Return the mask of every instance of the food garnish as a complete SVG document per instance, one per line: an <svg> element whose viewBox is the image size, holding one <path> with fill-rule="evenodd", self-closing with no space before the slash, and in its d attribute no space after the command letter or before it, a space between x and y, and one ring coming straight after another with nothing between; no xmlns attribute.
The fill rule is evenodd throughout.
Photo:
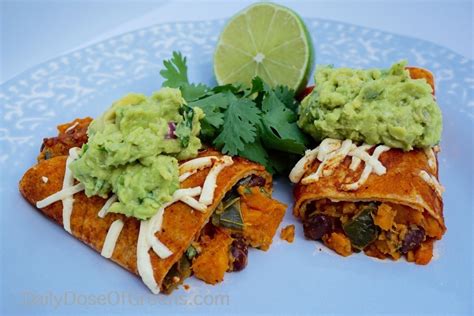
<svg viewBox="0 0 474 316"><path fill-rule="evenodd" d="M165 80L162 85L166 87L179 88L189 107L193 108L197 107L202 109L205 115L201 122L201 139L217 148L226 154L242 156L264 165L272 173L282 173L288 169L289 161L296 159L297 155L303 154L309 140L300 130L296 124L298 103L295 98L294 91L284 86L277 86L273 89L259 77L254 78L249 86L238 84L228 84L212 88L202 84L193 84L188 81L186 59L180 52L173 52L172 59L164 61L164 69L159 72Z"/></svg>

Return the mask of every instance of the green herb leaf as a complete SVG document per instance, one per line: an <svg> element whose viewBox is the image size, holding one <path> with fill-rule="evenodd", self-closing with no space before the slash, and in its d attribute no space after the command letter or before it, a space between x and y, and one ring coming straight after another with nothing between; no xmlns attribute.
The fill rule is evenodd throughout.
<svg viewBox="0 0 474 316"><path fill-rule="evenodd" d="M295 91L285 86L277 86L274 90L274 92L277 98L288 108L294 111L296 111L298 107L299 103L296 100L295 95Z"/></svg>
<svg viewBox="0 0 474 316"><path fill-rule="evenodd" d="M260 111L252 100L244 98L240 99L233 97L224 115L224 124L222 128L222 131L215 140L214 144L226 154L236 155L245 148L245 144L253 142L256 137L257 125L260 121Z"/></svg>
<svg viewBox="0 0 474 316"><path fill-rule="evenodd" d="M206 94L209 89L210 88L203 84L182 84L180 87L181 92L183 97L188 103L192 101L196 100L206 95Z"/></svg>
<svg viewBox="0 0 474 316"><path fill-rule="evenodd" d="M183 57L181 53L174 51L171 60L164 60L163 63L166 69L161 70L160 73L161 76L166 79L161 86L175 88L180 88L184 84L188 84L187 66L186 61L186 57Z"/></svg>

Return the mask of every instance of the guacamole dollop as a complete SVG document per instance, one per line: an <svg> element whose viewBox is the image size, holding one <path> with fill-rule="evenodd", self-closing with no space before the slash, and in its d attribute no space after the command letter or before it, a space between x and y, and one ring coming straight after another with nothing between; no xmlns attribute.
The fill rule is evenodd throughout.
<svg viewBox="0 0 474 316"><path fill-rule="evenodd" d="M200 140L197 136L200 131L200 119L204 117L200 108L191 108L187 106L178 89L163 88L150 97L139 94L130 94L117 101L104 113L92 122L88 129L88 142L83 147L79 158L70 164L70 168L75 178L84 184L86 195L107 197L110 192L116 193L118 200L110 207L109 212L120 213L140 219L147 219L154 215L163 204L171 200L173 194L179 187L178 160L195 157L201 146Z"/></svg>
<svg viewBox="0 0 474 316"><path fill-rule="evenodd" d="M393 65L390 69L386 70L375 69L365 70L325 67L317 69L315 77L315 89L302 101L299 111L298 125L315 139L320 141L325 138L348 139L358 142L364 142L370 144L384 144L388 146L405 150L410 150L415 147L423 148L435 145L440 141L442 126L441 111L432 94L432 87L423 79L411 79L409 73L405 68L407 62L403 61Z"/></svg>

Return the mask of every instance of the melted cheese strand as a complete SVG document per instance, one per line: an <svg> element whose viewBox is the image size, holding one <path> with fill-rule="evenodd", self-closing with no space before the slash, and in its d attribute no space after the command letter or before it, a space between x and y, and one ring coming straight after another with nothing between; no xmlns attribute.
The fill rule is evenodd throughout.
<svg viewBox="0 0 474 316"><path fill-rule="evenodd" d="M62 190L73 186L74 182L74 178L70 169L69 166L72 162L78 158L78 147L74 147L69 150L69 155L66 161L65 170L65 174L64 176ZM63 227L67 232L72 233L70 226L70 220L72 212L74 199L72 195L66 197L62 200L63 208L62 216L63 218Z"/></svg>
<svg viewBox="0 0 474 316"><path fill-rule="evenodd" d="M380 154L391 149L388 147L384 145L380 145L376 147L372 156L370 155L365 151L361 150L357 148L353 150L349 153L350 156L357 157L362 160L367 164L365 165L369 164L374 170L377 175L381 175L385 174L386 170L386 169L378 159Z"/></svg>
<svg viewBox="0 0 474 316"><path fill-rule="evenodd" d="M110 258L112 255L116 245L116 243L124 225L123 221L119 219L113 222L110 227L108 231L102 248L101 255L105 257L106 258Z"/></svg>
<svg viewBox="0 0 474 316"><path fill-rule="evenodd" d="M140 228L137 245L137 268L138 272L144 283L154 294L158 294L161 291L154 277L153 269L150 257L148 252L151 246L149 244L147 236L149 221L140 221Z"/></svg>
<svg viewBox="0 0 474 316"><path fill-rule="evenodd" d="M322 161L327 154L336 150L340 147L341 141L339 140L327 138L323 140L319 146L312 150L307 150L304 155L295 165L291 171L289 177L290 181L294 183L298 183L301 179L312 163L317 159Z"/></svg>
<svg viewBox="0 0 474 316"><path fill-rule="evenodd" d="M426 148L425 147L424 152L428 159L428 164L432 171L435 173L437 172L437 166L436 157L433 149L431 148Z"/></svg>
<svg viewBox="0 0 474 316"><path fill-rule="evenodd" d="M362 160L358 157L356 156L352 156L352 159L349 169L353 171L356 171L360 164ZM360 146L359 145L359 150L364 151L366 152L374 146L365 144ZM352 150L356 148L358 146L354 145Z"/></svg>
<svg viewBox="0 0 474 316"><path fill-rule="evenodd" d="M104 218L108 211L108 210L113 203L117 201L118 198L117 195L112 195L105 203L101 209L98 213L98 215L99 217Z"/></svg>
<svg viewBox="0 0 474 316"><path fill-rule="evenodd" d="M359 152L355 151L353 152L354 156L356 155L365 162L365 166L363 171L360 177L356 182L348 184L342 184L341 187L342 190L351 191L356 190L364 183L365 183L368 178L372 172L375 168L379 168L379 172L383 171L383 173L377 173L375 174L381 175L385 173L386 169L378 160L379 156L384 152L390 150L390 147L384 146L385 145L380 145L376 147L372 156L370 156L367 152L363 151Z"/></svg>
<svg viewBox="0 0 474 316"><path fill-rule="evenodd" d="M330 153L325 161L323 162L324 166L322 169L322 172L323 176L329 176L333 174L334 170L345 158L349 152L352 148L352 144L353 145L351 140L348 139L343 141L340 148L335 151Z"/></svg>
<svg viewBox="0 0 474 316"><path fill-rule="evenodd" d="M444 188L438 181L435 176L430 174L424 170L420 170L419 175L425 182L427 182L430 187L441 197L445 189Z"/></svg>
<svg viewBox="0 0 474 316"><path fill-rule="evenodd" d="M165 259L172 255L173 253L172 251L157 238L155 238L150 241L150 244L153 250L161 259Z"/></svg>
<svg viewBox="0 0 474 316"><path fill-rule="evenodd" d="M181 201L196 210L204 213L207 209L207 206L201 203L192 197L188 196L184 196L180 198L180 202Z"/></svg>
<svg viewBox="0 0 474 316"><path fill-rule="evenodd" d="M154 234L161 229L165 209L176 201L172 201L163 205L158 211L151 219L146 222L148 222L146 236L149 247L153 248L153 251L162 259L168 258L172 254L171 250L162 243L158 239Z"/></svg>
<svg viewBox="0 0 474 316"><path fill-rule="evenodd" d="M319 147L316 148L312 150L306 150L304 157L301 158L295 165L291 171L289 175L289 178L292 183L297 183L300 181L310 164L316 159L319 152Z"/></svg>
<svg viewBox="0 0 474 316"><path fill-rule="evenodd" d="M205 205L209 205L213 203L215 189L217 185L217 177L224 168L233 164L233 159L229 156L224 156L217 161L211 169L206 178L203 186L202 191L199 202Z"/></svg>
<svg viewBox="0 0 474 316"><path fill-rule="evenodd" d="M79 125L79 122L75 122L75 123L66 129L65 132L66 133L72 130L77 126Z"/></svg>
<svg viewBox="0 0 474 316"><path fill-rule="evenodd" d="M183 173L190 172L200 170L213 165L214 161L218 160L218 157L214 156L208 156L204 157L201 157L190 160L184 163L179 166L179 171L180 175L185 174Z"/></svg>
<svg viewBox="0 0 474 316"><path fill-rule="evenodd" d="M191 176L197 172L197 170L192 171L186 172L180 175L178 179L180 183L184 181Z"/></svg>
<svg viewBox="0 0 474 316"><path fill-rule="evenodd" d="M338 149L341 145L342 141L340 140L328 138L329 139L325 139L320 143L319 147L320 149L318 154L317 157L319 161L323 161L328 154Z"/></svg>
<svg viewBox="0 0 474 316"><path fill-rule="evenodd" d="M301 182L305 184L311 183L317 181L322 176L328 176L332 174L334 170L344 159L348 153L352 146L352 140L344 140L335 150L329 151L337 146L330 147L329 145L326 150L325 148L322 155L321 152L321 148L318 157L318 161L320 156L322 159L316 171L304 178Z"/></svg>
<svg viewBox="0 0 474 316"><path fill-rule="evenodd" d="M149 222L148 226L147 239L149 244L160 258L164 259L173 254L164 244L159 241L155 235L157 232L161 230L162 223L165 209L177 201L183 199L181 198L196 196L201 193L201 187L192 187L194 188L179 189L174 192L173 196L171 201L162 205L155 215L146 222Z"/></svg>
<svg viewBox="0 0 474 316"><path fill-rule="evenodd" d="M37 208L43 208L52 204L58 201L60 201L71 195L73 195L84 190L85 189L84 184L80 183L79 183L75 185L57 192L49 196L44 199L37 202L36 205Z"/></svg>

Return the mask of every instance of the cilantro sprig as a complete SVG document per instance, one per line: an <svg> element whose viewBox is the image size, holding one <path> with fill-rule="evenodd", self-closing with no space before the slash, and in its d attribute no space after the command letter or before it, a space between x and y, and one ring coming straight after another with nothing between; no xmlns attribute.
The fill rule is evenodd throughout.
<svg viewBox="0 0 474 316"><path fill-rule="evenodd" d="M292 160L296 160L305 150L309 140L300 130L297 125L297 109L299 104L296 100L294 91L283 86L271 87L259 77L255 77L249 87L237 84L230 84L218 86L212 88L203 84L190 83L188 77L187 59L178 52L173 52L172 59L164 61L164 68L159 72L164 79L163 86L175 88L179 88L189 107L199 107L205 112L205 117L201 122L201 139L226 154L242 156L262 164L272 173L283 173L288 170Z"/></svg>

